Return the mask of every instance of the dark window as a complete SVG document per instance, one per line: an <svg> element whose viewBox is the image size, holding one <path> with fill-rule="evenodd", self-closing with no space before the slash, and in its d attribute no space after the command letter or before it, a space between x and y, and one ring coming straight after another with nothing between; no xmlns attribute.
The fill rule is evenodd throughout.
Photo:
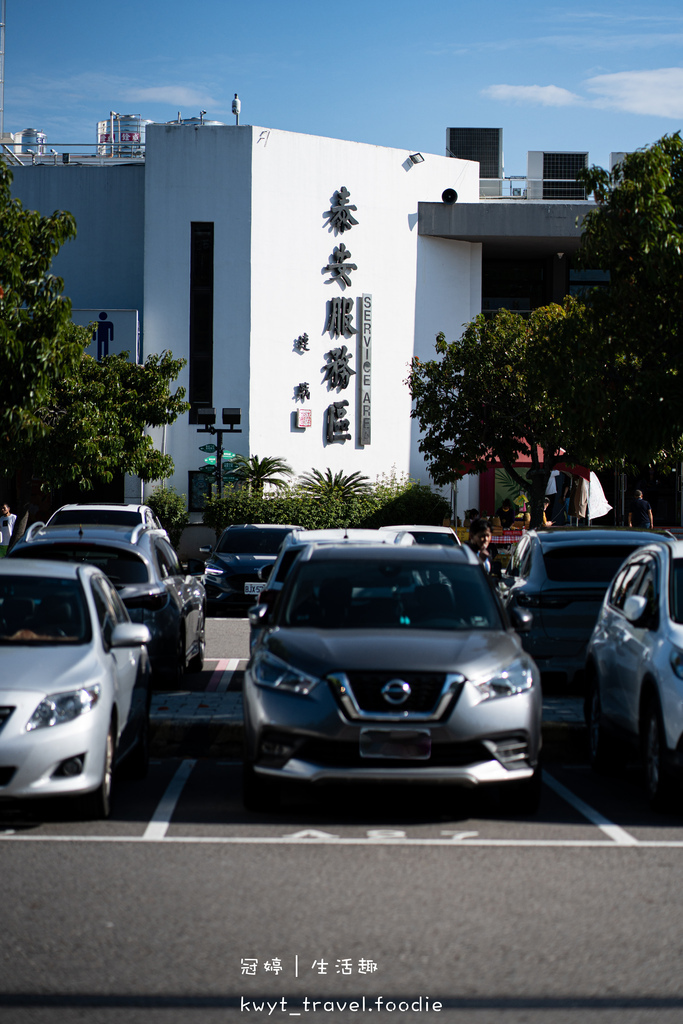
<svg viewBox="0 0 683 1024"><path fill-rule="evenodd" d="M149 581L149 573L147 565L135 552L124 549L112 548L103 545L95 547L87 544L45 544L30 548L21 548L20 553L22 558L45 559L52 561L78 562L96 565L116 586L137 583L145 583Z"/></svg>
<svg viewBox="0 0 683 1024"><path fill-rule="evenodd" d="M627 556L635 549L635 545L577 545L545 550L543 554L547 575L550 580L557 582L603 583L607 586Z"/></svg>
<svg viewBox="0 0 683 1024"><path fill-rule="evenodd" d="M190 297L189 354L189 380L190 422L196 422L196 409L201 406L211 406L213 390L213 318L214 296L214 224L210 222L192 222L191 228Z"/></svg>
<svg viewBox="0 0 683 1024"><path fill-rule="evenodd" d="M284 625L297 628L352 629L385 628L456 630L503 629L501 617L486 576L478 567L426 562L422 563L363 559L356 562L352 560L311 562L300 565L292 586L284 602L282 620Z"/></svg>
<svg viewBox="0 0 683 1024"><path fill-rule="evenodd" d="M21 575L23 576L3 576L0 580L0 643L32 644L37 643L86 643L91 639L90 620L86 610L84 595L79 581Z"/></svg>
<svg viewBox="0 0 683 1024"><path fill-rule="evenodd" d="M76 510L65 510L56 512L50 520L49 525L75 525L86 524L134 526L142 522L141 514L135 511L114 509L108 510L78 509Z"/></svg>
<svg viewBox="0 0 683 1024"><path fill-rule="evenodd" d="M218 553L249 554L272 555L277 554L284 538L292 531L285 529L248 530L228 530L222 537L217 548Z"/></svg>

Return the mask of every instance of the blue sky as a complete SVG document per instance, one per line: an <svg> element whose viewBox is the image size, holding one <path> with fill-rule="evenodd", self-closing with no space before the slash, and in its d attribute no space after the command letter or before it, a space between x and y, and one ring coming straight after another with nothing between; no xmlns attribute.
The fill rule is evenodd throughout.
<svg viewBox="0 0 683 1024"><path fill-rule="evenodd" d="M606 166L610 152L636 149L683 127L683 6L672 3L575 2L554 6L550 3L446 0L363 0L359 3L256 0L117 0L116 4L86 0L6 0L5 131L39 128L53 145L95 141L96 124L113 110L161 121L200 115L234 124L230 103L236 91L242 102L241 123L443 155L447 126L503 127L505 174L525 174L527 149L589 150L591 163Z"/></svg>

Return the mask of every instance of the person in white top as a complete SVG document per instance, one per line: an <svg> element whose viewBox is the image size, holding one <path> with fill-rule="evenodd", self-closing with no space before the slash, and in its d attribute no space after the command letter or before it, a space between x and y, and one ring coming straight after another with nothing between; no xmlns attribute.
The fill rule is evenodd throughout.
<svg viewBox="0 0 683 1024"><path fill-rule="evenodd" d="M5 503L0 508L0 555L4 555L6 548L9 544L17 517L11 513L9 504Z"/></svg>

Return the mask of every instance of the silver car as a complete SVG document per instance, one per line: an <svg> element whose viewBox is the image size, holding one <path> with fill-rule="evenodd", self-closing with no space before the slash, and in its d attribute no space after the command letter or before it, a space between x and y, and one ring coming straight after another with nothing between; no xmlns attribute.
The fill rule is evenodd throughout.
<svg viewBox="0 0 683 1024"><path fill-rule="evenodd" d="M446 784L464 787L499 784L509 806L528 813L536 808L540 794L541 695L538 669L527 654L475 555L467 548L351 544L308 546L295 561L278 602L272 607L259 606L249 613L265 627L251 656L244 679L245 751L243 800L248 809L262 809L278 802L278 784L289 779L320 784L342 780ZM526 612L513 613L518 629L528 628L531 616Z"/></svg>
<svg viewBox="0 0 683 1024"><path fill-rule="evenodd" d="M34 524L7 556L11 559L46 559L96 564L114 584L133 621L146 624L150 632L148 647L156 687L177 688L182 682L185 671L198 672L203 668L206 642L205 634L206 598L202 582L184 571L165 531L143 526L91 525L84 527Z"/></svg>
<svg viewBox="0 0 683 1024"><path fill-rule="evenodd" d="M144 645L150 636L146 626L132 623L114 587L103 573L91 566L7 559L0 561L0 798L68 797L83 817L107 817L109 813L113 769L126 759L131 776L140 777L146 773L149 751L149 659Z"/></svg>
<svg viewBox="0 0 683 1024"><path fill-rule="evenodd" d="M537 663L546 681L553 679L568 685L583 673L587 644L596 622L605 593L615 573L625 558L642 545L650 543L668 544L672 538L646 530L610 528L578 528L564 527L550 530L532 530L525 534L517 545L509 566L500 576L499 591L506 607L527 609L533 612L533 627L524 637L524 646Z"/></svg>
<svg viewBox="0 0 683 1024"><path fill-rule="evenodd" d="M591 762L597 770L613 764L619 741L630 743L642 758L648 795L653 806L666 807L675 791L674 781L683 772L683 542L676 541L666 545L657 544L643 547L629 557L616 575L605 597L601 612L588 646L586 667L587 679L586 717L589 730Z"/></svg>

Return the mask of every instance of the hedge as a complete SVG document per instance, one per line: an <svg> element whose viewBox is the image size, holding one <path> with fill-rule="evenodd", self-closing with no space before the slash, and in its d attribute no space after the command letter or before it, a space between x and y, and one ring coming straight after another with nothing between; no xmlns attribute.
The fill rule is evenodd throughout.
<svg viewBox="0 0 683 1024"><path fill-rule="evenodd" d="M214 529L218 535L229 525L251 523L262 524L266 523L294 525L306 529L341 528L377 528L383 526L402 524L440 525L450 514L450 505L443 496L420 484L409 484L398 493L379 488L377 493L345 499L321 498L294 492L264 496L230 488L220 499L216 497L207 500L202 521Z"/></svg>

